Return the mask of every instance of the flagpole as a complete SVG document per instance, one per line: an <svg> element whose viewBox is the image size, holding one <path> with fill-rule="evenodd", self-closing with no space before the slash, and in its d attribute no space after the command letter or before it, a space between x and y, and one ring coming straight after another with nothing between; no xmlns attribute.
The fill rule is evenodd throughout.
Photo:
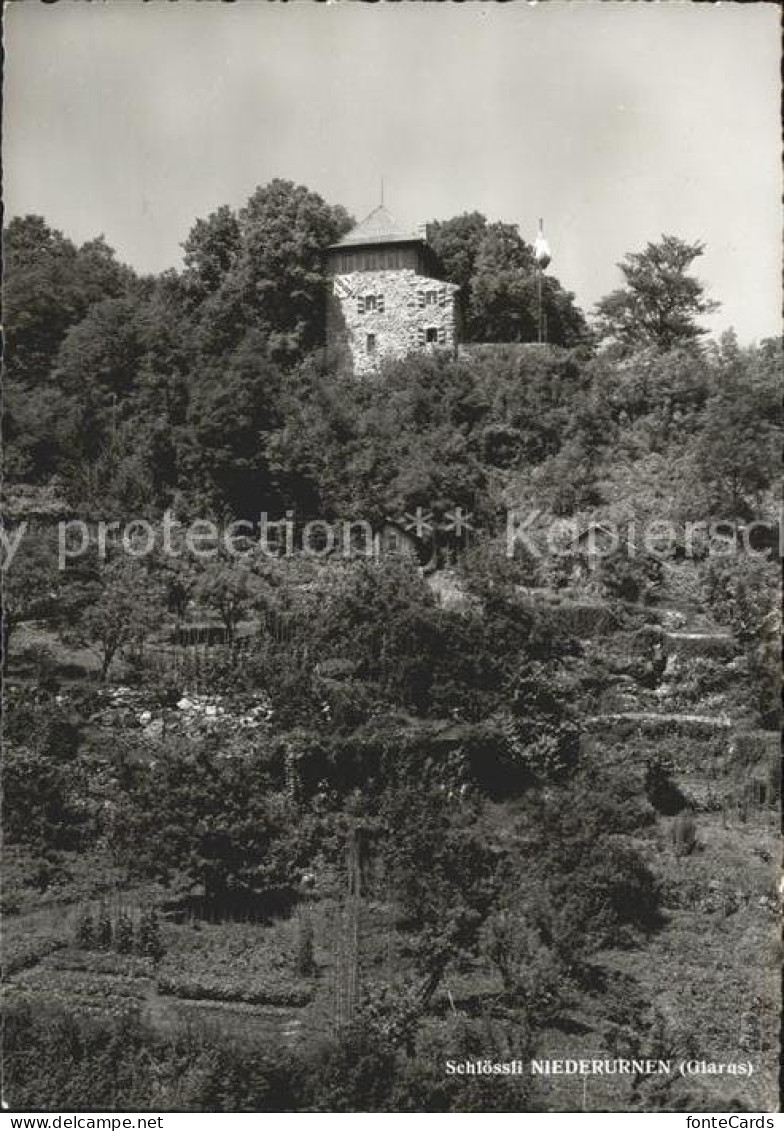
<svg viewBox="0 0 784 1131"><path fill-rule="evenodd" d="M551 253L543 232L543 219L539 218L539 231L534 246L534 256L537 268L537 335L539 343L543 343L546 339L545 317L543 307L543 273L551 260Z"/></svg>

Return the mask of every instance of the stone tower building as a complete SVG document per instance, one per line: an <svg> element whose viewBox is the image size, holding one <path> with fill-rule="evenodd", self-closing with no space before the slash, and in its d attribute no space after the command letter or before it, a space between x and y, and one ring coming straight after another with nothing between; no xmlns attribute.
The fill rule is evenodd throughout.
<svg viewBox="0 0 784 1131"><path fill-rule="evenodd" d="M364 376L373 373L383 358L404 356L410 353L445 350L456 353L458 337L456 296L457 286L439 279L436 259L424 236L402 231L382 204L327 252L330 289L328 300L327 341L331 348L348 348L355 375Z"/></svg>

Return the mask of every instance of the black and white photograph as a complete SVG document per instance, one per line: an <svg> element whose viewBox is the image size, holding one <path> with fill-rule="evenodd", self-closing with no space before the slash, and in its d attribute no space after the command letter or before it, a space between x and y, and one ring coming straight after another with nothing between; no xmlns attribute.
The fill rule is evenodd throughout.
<svg viewBox="0 0 784 1131"><path fill-rule="evenodd" d="M782 237L781 8L775 3L434 0L11 0L3 11L2 741L2 1130L182 1131L274 1113L523 1115L536 1130L558 1112L571 1126L606 1115L671 1117L682 1128L773 1128L779 1108L781 1001L781 511Z"/></svg>

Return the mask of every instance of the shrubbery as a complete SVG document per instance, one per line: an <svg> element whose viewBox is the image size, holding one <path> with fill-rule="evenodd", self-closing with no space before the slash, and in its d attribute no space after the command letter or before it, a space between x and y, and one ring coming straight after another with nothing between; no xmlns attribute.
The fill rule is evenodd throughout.
<svg viewBox="0 0 784 1131"><path fill-rule="evenodd" d="M689 856L698 845L696 823L691 813L683 812L678 814L673 823L671 832L674 849L676 856L680 857Z"/></svg>
<svg viewBox="0 0 784 1131"><path fill-rule="evenodd" d="M260 1005L298 1007L306 1006L312 998L312 990L302 985L284 985L277 976L265 981L259 979L249 982L223 975L203 976L198 978L186 976L180 977L159 974L156 983L158 991L164 995L199 1000L238 1002Z"/></svg>
<svg viewBox="0 0 784 1131"><path fill-rule="evenodd" d="M114 917L103 903L95 914L90 906L82 908L76 921L74 939L76 946L89 951L107 951L112 950L121 955L133 954L156 961L163 957L165 951L158 916L154 908L143 909L136 921L122 908Z"/></svg>
<svg viewBox="0 0 784 1131"><path fill-rule="evenodd" d="M665 759L658 757L651 758L646 767L644 783L645 794L651 805L659 812L665 815L673 815L678 813L686 807L687 800L674 781L672 775L673 770L671 764Z"/></svg>

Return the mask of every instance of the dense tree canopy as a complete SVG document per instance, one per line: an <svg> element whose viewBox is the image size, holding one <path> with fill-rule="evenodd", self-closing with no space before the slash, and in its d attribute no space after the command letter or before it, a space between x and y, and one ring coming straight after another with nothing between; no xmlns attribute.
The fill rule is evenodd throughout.
<svg viewBox="0 0 784 1131"><path fill-rule="evenodd" d="M732 336L725 336L719 355L716 379L705 407L704 422L696 450L696 458L700 476L708 489L712 507L728 516L747 518L759 510L764 494L775 485L777 460L780 453L781 410L780 381L782 355L780 343L771 339L764 342L758 350L741 350Z"/></svg>
<svg viewBox="0 0 784 1131"><path fill-rule="evenodd" d="M428 236L448 280L459 285L458 300L464 337L467 341L486 342L519 342L536 341L538 336L538 316L537 269L532 247L521 238L516 225L489 222L480 212L463 214L445 221L436 221L428 226ZM564 290L552 275L544 275L542 281L542 310L546 341L560 345L574 345L586 339L586 326L582 312L574 305L574 296Z"/></svg>
<svg viewBox="0 0 784 1131"><path fill-rule="evenodd" d="M323 252L352 223L344 209L289 181L277 180L257 189L241 209L224 206L196 221L184 242L184 268L141 280L121 266L101 238L77 247L37 216L12 220L6 231L6 475L43 484L56 475L73 507L114 516L172 505L246 518L292 506L300 513L381 519L423 508L440 519L458 506L491 524L507 489L526 491L556 514L567 515L609 499L603 478L630 478L649 456L661 459L684 484L692 477L711 504L745 514L763 505L772 477L770 456L778 429L770 376L778 358L777 347L695 352L699 316L713 308L689 269L704 248L668 235L620 264L628 285L600 302L600 328L624 356L617 364L611 351L593 359L583 316L552 275L542 277L547 345L537 346L537 273L532 249L513 227L472 212L430 224L428 235L446 276L458 285L464 338L486 344L460 359L416 356L384 365L383 381L358 384L336 371L323 351L325 283Z"/></svg>
<svg viewBox="0 0 784 1131"><path fill-rule="evenodd" d="M133 283L133 273L118 262L102 236L78 247L37 215L13 218L5 229L3 244L4 266L4 311L5 363L7 379L30 384L44 384L66 332L80 321L92 306L107 298L118 297L127 292Z"/></svg>
<svg viewBox="0 0 784 1131"><path fill-rule="evenodd" d="M341 206L329 206L315 193L287 181L277 179L257 189L236 217L224 207L204 221L198 221L185 244L187 278L196 293L206 296L198 309L198 344L206 356L220 357L238 347L244 334L252 330L262 334L269 358L290 364L323 340L326 306L324 250L349 230L352 220Z"/></svg>

